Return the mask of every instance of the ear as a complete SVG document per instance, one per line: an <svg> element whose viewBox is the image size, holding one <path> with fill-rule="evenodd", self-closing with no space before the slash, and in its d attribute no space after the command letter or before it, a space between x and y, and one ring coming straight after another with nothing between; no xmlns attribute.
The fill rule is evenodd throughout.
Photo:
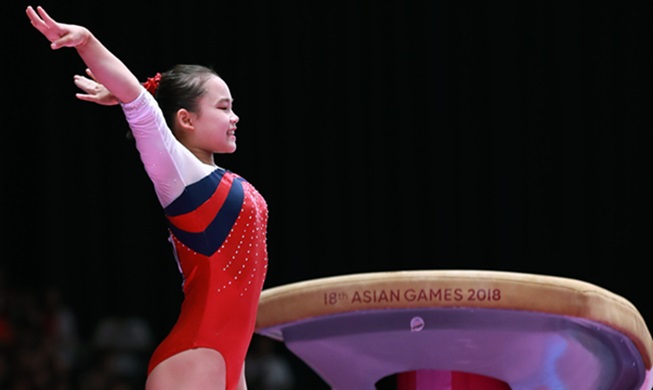
<svg viewBox="0 0 653 390"><path fill-rule="evenodd" d="M177 111L176 119L179 126L184 129L187 130L193 130L194 128L192 114L186 109L182 108Z"/></svg>

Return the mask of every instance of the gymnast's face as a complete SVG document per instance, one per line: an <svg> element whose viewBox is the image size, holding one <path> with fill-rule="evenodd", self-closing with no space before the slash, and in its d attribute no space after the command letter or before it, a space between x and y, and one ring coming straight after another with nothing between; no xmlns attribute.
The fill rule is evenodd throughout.
<svg viewBox="0 0 653 390"><path fill-rule="evenodd" d="M193 126L194 136L193 146L207 153L233 153L236 149L236 125L239 120L233 109L233 99L229 89L224 80L217 76L212 76L205 82L205 94L200 97L198 101L197 110L189 113L189 119Z"/></svg>

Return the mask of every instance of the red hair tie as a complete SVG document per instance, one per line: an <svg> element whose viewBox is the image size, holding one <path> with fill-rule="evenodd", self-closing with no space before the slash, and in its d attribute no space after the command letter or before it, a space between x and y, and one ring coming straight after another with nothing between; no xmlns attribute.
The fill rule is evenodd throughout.
<svg viewBox="0 0 653 390"><path fill-rule="evenodd" d="M159 73L155 73L157 74L153 77L147 78L147 79L143 84L147 91L151 93L154 97L155 95L157 90L161 79L161 74Z"/></svg>

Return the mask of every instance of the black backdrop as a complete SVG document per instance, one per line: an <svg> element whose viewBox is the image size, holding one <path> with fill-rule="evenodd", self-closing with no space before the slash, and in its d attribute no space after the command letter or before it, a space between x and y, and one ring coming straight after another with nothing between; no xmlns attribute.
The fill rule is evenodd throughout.
<svg viewBox="0 0 653 390"><path fill-rule="evenodd" d="M627 3L595 2L588 6L579 2L466 5L431 1L257 2L189 0L166 5L162 2L46 0L40 2L56 20L86 25L142 79L180 62L213 65L231 86L239 121L237 154L217 157L217 162L249 179L268 200L270 210L268 287L314 278L362 272L416 269L488 269L547 274L575 278L605 287L633 302L648 321L653 317L648 274L644 267L650 259L644 189L651 183L643 136L650 99L642 100L645 49L643 12ZM127 128L119 108L97 106L74 99L73 75L85 68L73 50L50 51L47 41L30 25L24 13L27 2L13 0L2 11L3 138L0 142L3 204L2 264L15 284L30 288L45 284L62 285L86 332L106 313L144 315L160 338L174 321L180 299L180 279L166 239L165 221L130 140L124 138Z"/></svg>

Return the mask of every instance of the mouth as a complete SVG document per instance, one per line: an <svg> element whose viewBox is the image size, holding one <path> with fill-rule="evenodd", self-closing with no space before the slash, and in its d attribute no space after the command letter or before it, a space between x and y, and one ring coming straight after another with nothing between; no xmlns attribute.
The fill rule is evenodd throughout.
<svg viewBox="0 0 653 390"><path fill-rule="evenodd" d="M227 133L228 136L235 136L236 129L234 128L235 129L228 130Z"/></svg>

